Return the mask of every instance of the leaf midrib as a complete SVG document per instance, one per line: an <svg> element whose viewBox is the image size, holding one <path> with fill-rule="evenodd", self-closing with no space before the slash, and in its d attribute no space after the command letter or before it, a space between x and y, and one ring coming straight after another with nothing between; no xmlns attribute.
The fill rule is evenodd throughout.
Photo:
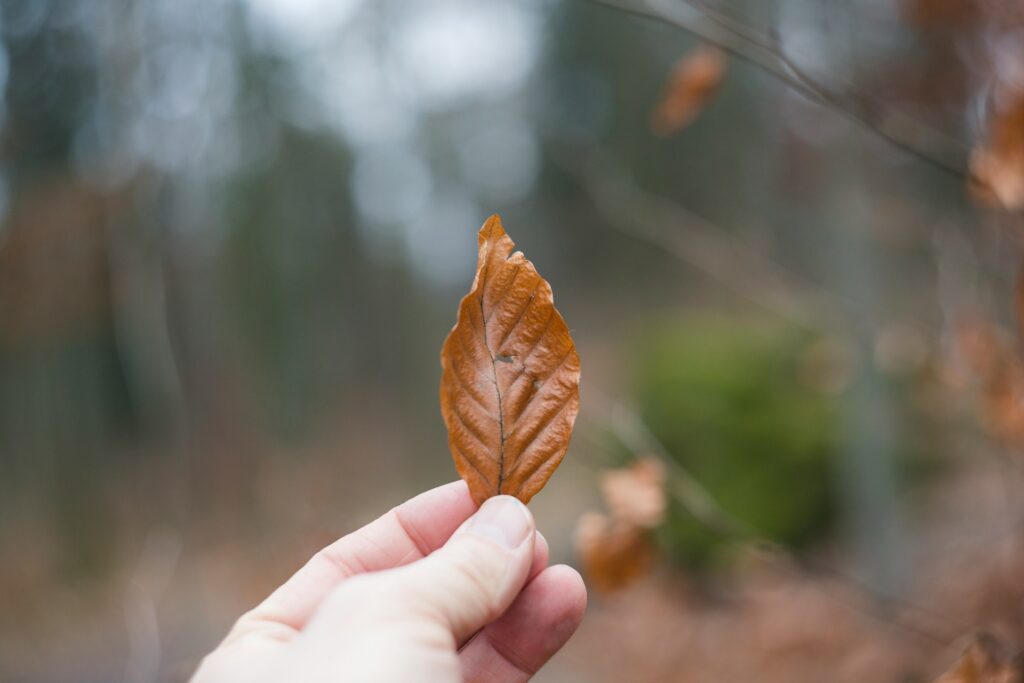
<svg viewBox="0 0 1024 683"><path fill-rule="evenodd" d="M489 346L487 336L487 320L484 310L484 295L486 291L487 277L490 265L490 260L482 271L478 297L481 319L481 331L483 343L491 363L492 377L497 399L499 434L499 466L497 488L497 494L501 494L505 474L504 453L505 437L503 419L502 397L498 380L495 357Z"/></svg>

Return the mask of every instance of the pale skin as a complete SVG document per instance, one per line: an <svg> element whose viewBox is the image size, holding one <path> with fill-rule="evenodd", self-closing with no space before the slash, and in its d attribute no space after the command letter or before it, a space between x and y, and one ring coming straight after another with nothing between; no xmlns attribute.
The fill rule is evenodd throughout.
<svg viewBox="0 0 1024 683"><path fill-rule="evenodd" d="M566 642L581 622L587 595L579 574L565 565L548 566L548 547L526 506L506 495L487 500L478 511L464 482L459 481L427 491L320 551L269 597L239 619L223 642L203 660L191 683L329 682L406 683L413 681L444 683L518 683L529 680Z"/></svg>

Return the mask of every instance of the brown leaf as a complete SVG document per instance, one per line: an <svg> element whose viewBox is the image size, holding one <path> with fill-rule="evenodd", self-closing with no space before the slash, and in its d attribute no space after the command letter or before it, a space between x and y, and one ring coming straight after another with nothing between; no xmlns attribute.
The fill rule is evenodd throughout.
<svg viewBox="0 0 1024 683"><path fill-rule="evenodd" d="M903 7L903 13L909 22L916 27L928 29L945 28L956 28L963 31L974 25L978 19L983 17L982 6L975 0L904 0Z"/></svg>
<svg viewBox="0 0 1024 683"><path fill-rule="evenodd" d="M644 528L654 528L663 521L666 509L666 497L664 487L665 469L661 461L651 457L639 459L631 467L607 470L601 475L601 489L612 516L629 524Z"/></svg>
<svg viewBox="0 0 1024 683"><path fill-rule="evenodd" d="M990 634L982 633L976 636L952 669L936 679L935 683L1024 683L1024 662L1019 655L1012 653L1009 647Z"/></svg>
<svg viewBox="0 0 1024 683"><path fill-rule="evenodd" d="M651 128L658 135L667 136L679 131L694 120L715 93L723 80L727 65L725 54L719 48L709 45L701 45L680 59L677 63L665 87L661 98L652 115Z"/></svg>
<svg viewBox="0 0 1024 683"><path fill-rule="evenodd" d="M1014 308L1014 315L1017 326L1017 334L1019 339L1024 340L1024 263L1022 263L1018 271L1015 285L1013 306Z"/></svg>
<svg viewBox="0 0 1024 683"><path fill-rule="evenodd" d="M974 149L970 161L970 173L971 189L975 197L986 203L998 205L1013 210L1024 210L1024 90L1004 95L994 106L989 122L989 129L986 142Z"/></svg>
<svg viewBox="0 0 1024 683"><path fill-rule="evenodd" d="M596 512L586 512L579 518L576 529L575 544L585 574L592 587L599 592L609 593L623 588L647 572L654 558L654 544L646 531L627 522Z"/></svg>
<svg viewBox="0 0 1024 683"><path fill-rule="evenodd" d="M496 494L514 495L525 503L542 488L565 455L579 406L580 361L566 324L554 306L551 288L521 251L513 253L514 244L505 232L497 214L487 220L478 234L479 252L477 270L470 292L461 300L456 324L441 348L442 378L440 392L441 411L449 433L449 444L458 472L467 483L477 504Z"/></svg>
<svg viewBox="0 0 1024 683"><path fill-rule="evenodd" d="M981 321L963 321L958 325L957 336L958 346L965 359L979 380L981 417L982 425L990 434L1007 443L1024 444L1024 369L1007 340L992 326Z"/></svg>

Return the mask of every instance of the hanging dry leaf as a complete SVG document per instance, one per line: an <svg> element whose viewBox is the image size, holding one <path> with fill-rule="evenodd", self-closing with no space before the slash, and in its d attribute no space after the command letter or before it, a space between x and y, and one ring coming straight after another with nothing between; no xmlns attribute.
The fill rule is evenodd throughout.
<svg viewBox="0 0 1024 683"><path fill-rule="evenodd" d="M1013 304L1014 308L1014 314L1017 325L1017 335L1020 340L1024 340L1024 263L1022 263L1018 271L1015 287Z"/></svg>
<svg viewBox="0 0 1024 683"><path fill-rule="evenodd" d="M956 28L962 31L974 26L978 19L983 18L983 7L975 0L904 0L902 10L906 18L913 26L924 29L943 29Z"/></svg>
<svg viewBox="0 0 1024 683"><path fill-rule="evenodd" d="M971 188L977 198L987 203L999 205L1012 210L1024 210L1024 90L1003 96L993 108L986 143L975 148L970 158Z"/></svg>
<svg viewBox="0 0 1024 683"><path fill-rule="evenodd" d="M608 593L620 590L647 572L654 558L655 546L649 531L663 521L666 512L665 469L662 462L653 457L643 457L628 467L604 471L601 477L601 489L611 515L588 511L582 515L577 524L575 539L576 550L590 584L599 592Z"/></svg>
<svg viewBox="0 0 1024 683"><path fill-rule="evenodd" d="M991 326L980 321L960 323L957 333L958 347L979 381L981 422L986 431L997 438L1011 444L1024 444L1024 367L1016 357L1010 344Z"/></svg>
<svg viewBox="0 0 1024 683"><path fill-rule="evenodd" d="M663 463L652 457L645 457L628 467L608 470L601 475L601 489L612 516L635 526L646 528L654 528L663 521L666 510L666 496L664 488L665 470Z"/></svg>
<svg viewBox="0 0 1024 683"><path fill-rule="evenodd" d="M622 520L618 520L597 512L586 512L578 520L575 536L575 546L589 584L596 590L603 593L611 593L624 587L647 572L654 558L654 544L646 531Z"/></svg>
<svg viewBox="0 0 1024 683"><path fill-rule="evenodd" d="M934 683L1024 683L1024 661L1019 654L1012 653L1010 648L990 634L982 633L977 635L951 670L939 677Z"/></svg>
<svg viewBox="0 0 1024 683"><path fill-rule="evenodd" d="M980 318L965 318L957 322L955 330L956 347L973 373L984 383L998 375L1001 371L1003 363L1004 344L992 325Z"/></svg>
<svg viewBox="0 0 1024 683"><path fill-rule="evenodd" d="M665 136L673 134L690 124L697 116L715 93L723 80L727 65L726 55L719 48L709 45L701 45L680 59L677 63L665 87L661 98L652 115L651 128L655 134Z"/></svg>
<svg viewBox="0 0 1024 683"><path fill-rule="evenodd" d="M527 503L545 484L566 453L579 405L580 361L566 324L554 306L551 288L521 252L513 252L514 245L496 215L487 220L478 234L479 255L476 274L470 292L461 300L456 324L442 345L441 411L449 433L449 444L459 475L466 481L477 505L493 495L510 494Z"/></svg>

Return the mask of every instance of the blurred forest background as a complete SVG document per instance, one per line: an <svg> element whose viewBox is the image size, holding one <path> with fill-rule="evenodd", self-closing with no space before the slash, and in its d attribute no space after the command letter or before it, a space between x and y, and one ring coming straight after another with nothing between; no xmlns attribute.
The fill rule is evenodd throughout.
<svg viewBox="0 0 1024 683"><path fill-rule="evenodd" d="M1024 200L1024 7L1016 0L431 0L3 0L0 16L0 680L20 683L184 680L234 620L324 544L421 490L455 478L438 409L439 350L475 268L476 230L494 212L552 285L583 360L582 409L567 460L532 505L557 560L583 567L593 594L582 630L538 681L875 681L964 683L1024 680L1015 652L1024 645L1023 373L1015 308Z"/></svg>

